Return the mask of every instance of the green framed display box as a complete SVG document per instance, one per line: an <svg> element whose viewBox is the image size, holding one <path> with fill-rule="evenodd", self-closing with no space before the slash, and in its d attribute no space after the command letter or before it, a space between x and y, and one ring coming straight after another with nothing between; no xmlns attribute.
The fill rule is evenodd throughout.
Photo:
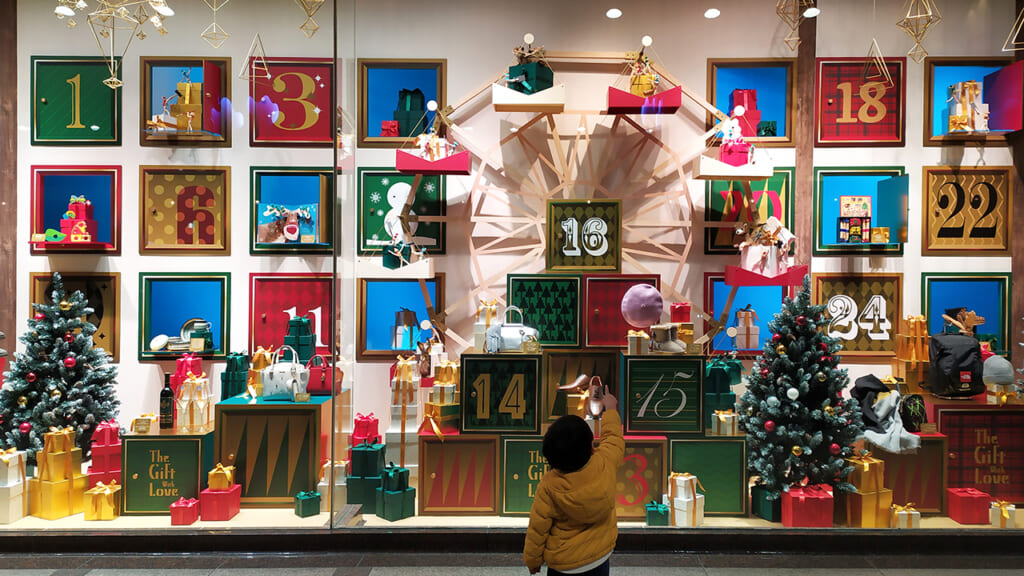
<svg viewBox="0 0 1024 576"><path fill-rule="evenodd" d="M748 485L746 470L746 446L745 437L716 439L674 439L670 441L671 472L687 472L697 476L704 488L706 516L721 515L747 515Z"/></svg>
<svg viewBox="0 0 1024 576"><path fill-rule="evenodd" d="M625 417L625 432L631 434L667 433L674 434L700 434L704 431L702 387L705 365L705 358L693 356L651 355L633 356L623 355L621 364L622 370L621 384L623 390L621 411Z"/></svg>
<svg viewBox="0 0 1024 576"><path fill-rule="evenodd" d="M99 146L121 146L122 118L122 90L109 88L103 81L111 76L108 59L101 57L55 56L31 56L31 145L36 146L61 146L76 145ZM121 59L117 57L114 61L119 72Z"/></svg>
<svg viewBox="0 0 1024 576"><path fill-rule="evenodd" d="M534 434L539 433L540 407L541 356L521 354L462 354L461 359L461 373L462 407L460 430L464 433L493 433Z"/></svg>
<svg viewBox="0 0 1024 576"><path fill-rule="evenodd" d="M507 305L519 307L523 313L523 322L528 326L537 328L540 334L539 343L544 346L567 347L578 347L581 343L581 277L574 275L540 274L508 274L507 279Z"/></svg>
<svg viewBox="0 0 1024 576"><path fill-rule="evenodd" d="M501 457L500 464L502 484L500 515L505 516L528 516L531 508L538 484L549 468L548 464L541 451L543 439L539 437L502 437L501 442Z"/></svg>
<svg viewBox="0 0 1024 576"><path fill-rule="evenodd" d="M187 433L180 433L174 430L162 430L154 426L148 435L129 432L122 435L123 515L170 515L170 504L181 498L199 498L200 491L206 488L209 469L214 468L214 430L209 428Z"/></svg>

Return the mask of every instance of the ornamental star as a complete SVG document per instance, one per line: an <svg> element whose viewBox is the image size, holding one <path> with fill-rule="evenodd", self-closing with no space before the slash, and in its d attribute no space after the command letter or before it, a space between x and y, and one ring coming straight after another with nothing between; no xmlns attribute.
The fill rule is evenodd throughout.
<svg viewBox="0 0 1024 576"><path fill-rule="evenodd" d="M321 77L319 74L313 78L318 82L320 82L321 78Z"/></svg>
<svg viewBox="0 0 1024 576"><path fill-rule="evenodd" d="M434 192L436 188L434 183L432 182L427 182L424 186L424 191L428 193L432 193Z"/></svg>
<svg viewBox="0 0 1024 576"><path fill-rule="evenodd" d="M314 110L315 114L318 115L321 113L321 109L319 107L315 107Z"/></svg>

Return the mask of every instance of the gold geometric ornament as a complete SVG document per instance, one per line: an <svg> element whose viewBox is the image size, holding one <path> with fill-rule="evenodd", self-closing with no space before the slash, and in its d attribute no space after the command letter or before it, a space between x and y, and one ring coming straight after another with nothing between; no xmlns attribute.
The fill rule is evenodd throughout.
<svg viewBox="0 0 1024 576"><path fill-rule="evenodd" d="M877 40L873 38L871 44L864 66L862 70L861 78L864 83L873 82L878 82L883 84L887 89L895 86L894 81L878 45Z"/></svg>
<svg viewBox="0 0 1024 576"><path fill-rule="evenodd" d="M933 26L941 21L941 16L933 0L907 0L905 16L897 22L897 27L901 29L914 40L914 45L907 54L917 63L921 63L928 54L922 44L924 39Z"/></svg>
<svg viewBox="0 0 1024 576"><path fill-rule="evenodd" d="M294 0L303 10L307 18L303 24L298 27L306 34L307 38L312 38L319 29L319 25L314 18L314 16L324 4L326 0Z"/></svg>
<svg viewBox="0 0 1024 576"><path fill-rule="evenodd" d="M791 51L796 51L800 43L799 32L800 23L805 19L803 15L806 9L816 6L816 0L777 0L776 13L789 29L784 41Z"/></svg>
<svg viewBox="0 0 1024 576"><path fill-rule="evenodd" d="M217 22L217 14L220 9L227 4L230 0L204 0L204 3L213 11L213 22L202 32L201 37L215 49L219 48L230 36Z"/></svg>
<svg viewBox="0 0 1024 576"><path fill-rule="evenodd" d="M1002 51L1007 52L1017 51L1024 49L1024 37L1022 37L1022 28L1024 28L1024 8L1018 15L1014 24L1002 48Z"/></svg>
<svg viewBox="0 0 1024 576"><path fill-rule="evenodd" d="M238 77L244 80L249 80L255 78L264 78L270 80L271 76L265 57L265 53L259 32L254 37L247 55L243 62L242 67L239 72Z"/></svg>
<svg viewBox="0 0 1024 576"><path fill-rule="evenodd" d="M96 0L99 8L88 15L88 23L103 56L106 61L111 76L102 82L113 90L120 87L124 84L118 77L118 69L132 41L137 36L141 41L146 37L144 26L148 22L163 34L167 34L163 22L164 18L171 16L175 13L167 4L166 0ZM117 41L118 31L128 32L122 49L117 50ZM75 8L87 7L84 0L76 1ZM155 11L150 17L145 8L147 4Z"/></svg>

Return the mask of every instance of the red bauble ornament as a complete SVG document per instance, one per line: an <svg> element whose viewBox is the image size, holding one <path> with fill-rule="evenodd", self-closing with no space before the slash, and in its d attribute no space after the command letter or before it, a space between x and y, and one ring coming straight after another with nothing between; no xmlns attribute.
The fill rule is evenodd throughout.
<svg viewBox="0 0 1024 576"><path fill-rule="evenodd" d="M838 455L841 451L841 447L836 443L832 443L830 447L830 453L834 455Z"/></svg>
<svg viewBox="0 0 1024 576"><path fill-rule="evenodd" d="M831 356L823 356L821 360L822 360L822 362L827 364L831 364L833 359Z"/></svg>
<svg viewBox="0 0 1024 576"><path fill-rule="evenodd" d="M829 351L829 345L823 342L819 344L819 349L824 353L830 352Z"/></svg>
<svg viewBox="0 0 1024 576"><path fill-rule="evenodd" d="M70 333L66 333L63 337L64 341L68 343L72 343L74 340L74 336Z"/></svg>
<svg viewBox="0 0 1024 576"><path fill-rule="evenodd" d="M763 378L767 379L770 375L770 370L769 371L767 368L763 369L762 369L760 373Z"/></svg>
<svg viewBox="0 0 1024 576"><path fill-rule="evenodd" d="M65 358L63 362L64 366L69 369L71 369L75 367L77 362L76 361L74 357L70 357Z"/></svg>
<svg viewBox="0 0 1024 576"><path fill-rule="evenodd" d="M36 381L37 377L35 373L33 372L29 372L26 376L26 380L30 383L32 383Z"/></svg>
<svg viewBox="0 0 1024 576"><path fill-rule="evenodd" d="M801 315L796 318L796 323L801 326L803 326L807 324L807 319L805 316Z"/></svg>
<svg viewBox="0 0 1024 576"><path fill-rule="evenodd" d="M36 321L40 321L44 319L45 317L45 315L41 313L37 313L33 316Z"/></svg>
<svg viewBox="0 0 1024 576"><path fill-rule="evenodd" d="M773 343L777 343L781 341L783 336L779 333L774 333L772 337L772 341Z"/></svg>
<svg viewBox="0 0 1024 576"><path fill-rule="evenodd" d="M764 427L765 431L770 433L775 431L776 427L776 424L772 421L769 420L764 423Z"/></svg>
<svg viewBox="0 0 1024 576"><path fill-rule="evenodd" d="M28 434L31 430L32 426L30 422L24 422L20 424L19 429L22 434Z"/></svg>

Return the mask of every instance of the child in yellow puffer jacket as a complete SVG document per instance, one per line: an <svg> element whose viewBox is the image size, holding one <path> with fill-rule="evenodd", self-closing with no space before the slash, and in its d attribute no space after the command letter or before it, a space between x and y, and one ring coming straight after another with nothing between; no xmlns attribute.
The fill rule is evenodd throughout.
<svg viewBox="0 0 1024 576"><path fill-rule="evenodd" d="M550 467L539 483L531 510L524 550L524 561L532 574L538 573L545 562L548 566L548 575L577 574L601 576L609 574L609 560L617 541L617 517L615 509L616 473L624 458L624 442L620 417L617 411L618 402L613 396L605 394L603 401L605 411L601 420L599 447L593 449L593 434L583 419L575 415L563 416L553 423L544 437L542 451Z"/></svg>

